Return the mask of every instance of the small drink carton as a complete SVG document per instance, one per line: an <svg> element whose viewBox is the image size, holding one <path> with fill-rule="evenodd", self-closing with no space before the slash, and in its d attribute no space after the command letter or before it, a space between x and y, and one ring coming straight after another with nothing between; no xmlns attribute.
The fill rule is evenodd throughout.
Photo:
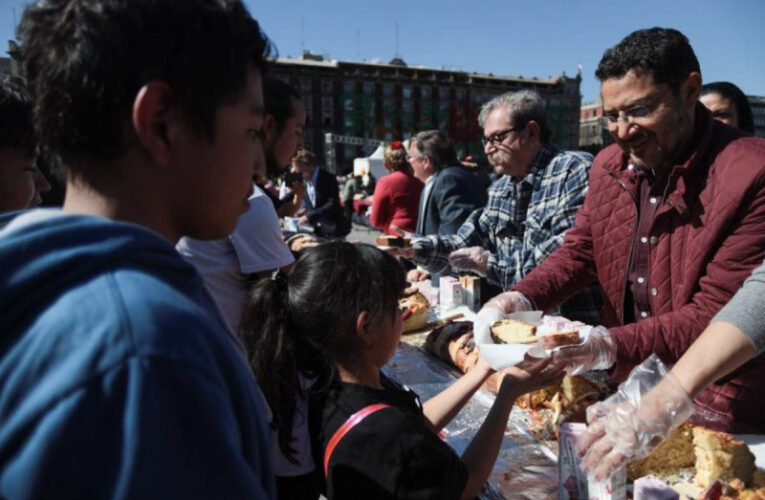
<svg viewBox="0 0 765 500"><path fill-rule="evenodd" d="M440 293L439 301L443 309L453 308L463 304L463 293L464 291L459 281L455 278L451 276L441 276L439 285Z"/></svg>
<svg viewBox="0 0 765 500"><path fill-rule="evenodd" d="M464 303L474 312L478 312L480 309L482 304L481 299L481 278L474 276L461 276L459 280L464 290Z"/></svg>

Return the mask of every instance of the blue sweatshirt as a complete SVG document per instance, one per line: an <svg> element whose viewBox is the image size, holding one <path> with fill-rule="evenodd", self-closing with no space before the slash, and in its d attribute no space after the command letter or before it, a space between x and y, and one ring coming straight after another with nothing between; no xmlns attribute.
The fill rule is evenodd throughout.
<svg viewBox="0 0 765 500"><path fill-rule="evenodd" d="M168 242L143 227L94 217L57 214L0 232L0 498L12 500L37 498L180 499L257 499L274 497L270 442L264 401L237 342L228 334L198 274ZM0 227L8 222L9 216L0 219Z"/></svg>

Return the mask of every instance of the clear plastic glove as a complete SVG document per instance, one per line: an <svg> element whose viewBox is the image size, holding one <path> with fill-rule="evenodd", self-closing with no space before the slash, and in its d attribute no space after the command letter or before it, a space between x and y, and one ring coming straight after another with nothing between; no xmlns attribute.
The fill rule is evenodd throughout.
<svg viewBox="0 0 765 500"><path fill-rule="evenodd" d="M694 410L693 403L678 381L666 368L656 355L651 355L647 360L633 369L626 381L619 386L618 392L603 402L591 406L587 411L588 429L579 439L580 456L584 456L583 467L598 480L606 478L610 473L629 460L647 455L667 437L672 430L690 417Z"/></svg>
<svg viewBox="0 0 765 500"><path fill-rule="evenodd" d="M474 336L476 343L491 343L490 329L492 325L508 314L519 311L527 311L532 309L531 304L525 296L518 292L511 291L500 294L488 301L477 314L474 323Z"/></svg>
<svg viewBox="0 0 765 500"><path fill-rule="evenodd" d="M587 371L607 369L614 365L616 358L616 347L609 332L605 327L597 326L591 330L585 342L578 345L564 346L557 349L553 352L553 359L557 362L566 363L567 371L570 375L577 375Z"/></svg>
<svg viewBox="0 0 765 500"><path fill-rule="evenodd" d="M452 268L458 271L473 271L485 277L490 252L478 246L455 250L448 255L449 262Z"/></svg>

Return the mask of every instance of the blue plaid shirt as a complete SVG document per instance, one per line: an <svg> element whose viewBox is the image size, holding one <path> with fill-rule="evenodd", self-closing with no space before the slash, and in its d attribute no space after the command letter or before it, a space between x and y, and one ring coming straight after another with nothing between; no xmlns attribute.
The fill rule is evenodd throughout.
<svg viewBox="0 0 765 500"><path fill-rule="evenodd" d="M490 251L486 275L488 280L501 286L506 290L534 269L563 242L565 232L574 225L577 212L582 205L587 191L589 170L593 159L589 153L562 150L552 144L544 144L525 177L521 180L505 175L490 186L488 202L485 208L474 211L461 226L456 235L444 236L427 236L415 241L416 256L413 261L433 273L443 272L448 266L448 254L457 249L478 246ZM591 324L599 324L600 299L599 286L595 283L553 312Z"/></svg>

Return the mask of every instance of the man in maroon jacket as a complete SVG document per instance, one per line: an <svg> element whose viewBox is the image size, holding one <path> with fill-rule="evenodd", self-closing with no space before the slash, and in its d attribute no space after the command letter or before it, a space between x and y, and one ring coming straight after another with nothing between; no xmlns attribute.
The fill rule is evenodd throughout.
<svg viewBox="0 0 765 500"><path fill-rule="evenodd" d="M634 32L604 54L595 75L601 80L604 113L603 122L617 143L599 153L592 166L588 196L562 246L510 291L495 298L478 314L477 328L501 314L524 309L551 310L597 278L604 292L603 328L596 328L583 346L563 348L556 355L568 362L571 371L612 368L614 379L624 378L633 367L653 353L670 365L678 359L765 256L765 140L748 136L713 119L709 112L697 102L702 85L699 64L686 37L677 30L654 28ZM713 413L720 427L765 431L765 357L756 358L700 394L695 402Z"/></svg>

